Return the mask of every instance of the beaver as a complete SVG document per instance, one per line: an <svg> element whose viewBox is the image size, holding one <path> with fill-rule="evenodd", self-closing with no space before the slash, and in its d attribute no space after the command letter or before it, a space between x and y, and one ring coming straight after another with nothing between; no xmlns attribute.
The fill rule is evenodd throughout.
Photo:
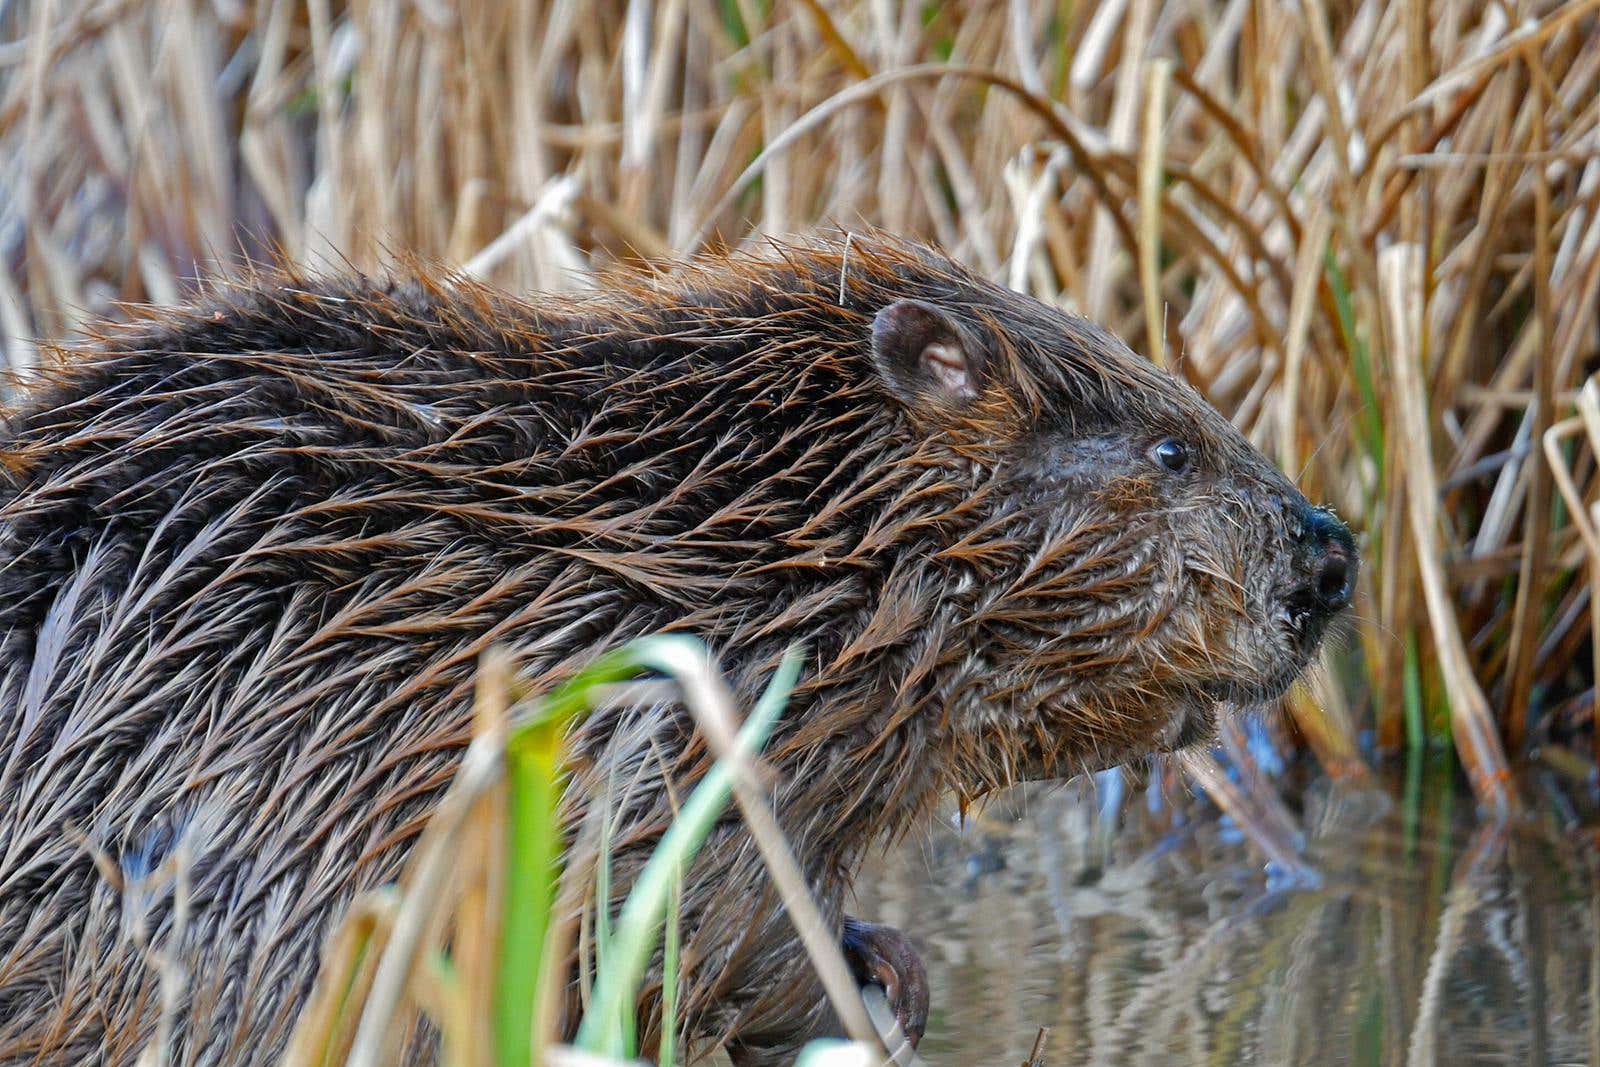
<svg viewBox="0 0 1600 1067"><path fill-rule="evenodd" d="M490 646L505 646L533 676L557 677L637 635L681 631L704 639L748 702L796 642L806 668L767 749L772 807L861 978L891 986L902 1023L917 1033L926 1011L920 964L904 934L847 915L851 879L866 849L904 833L941 798L1091 771L1206 740L1220 705L1268 701L1292 684L1351 595L1358 557L1344 524L1308 500L1195 391L1096 326L985 280L932 249L883 234L805 238L647 272L605 274L588 293L520 299L439 271L398 269L392 278L264 274L90 333L9 411L0 454L0 1063L132 1065L158 1021L158 980L132 928L186 974L169 1046L172 1063L267 1064L281 1051L313 983L323 942L355 896L394 878L467 742L475 663ZM687 1031L751 1064L783 1062L828 1017L823 995L740 821L730 813L684 876L681 1015ZM618 901L710 757L684 708L660 703L602 711L572 729L568 828L603 808ZM167 864L187 842L185 923L158 893L134 906L118 889ZM646 1052L659 1037L659 978L638 1005Z"/></svg>

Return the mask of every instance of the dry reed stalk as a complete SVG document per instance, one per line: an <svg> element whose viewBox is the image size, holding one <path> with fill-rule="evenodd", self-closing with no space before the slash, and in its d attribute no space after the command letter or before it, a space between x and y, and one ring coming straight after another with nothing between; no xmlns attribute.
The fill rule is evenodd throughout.
<svg viewBox="0 0 1600 1067"><path fill-rule="evenodd" d="M342 1010L345 1003L362 1004L371 988L373 976L394 925L397 902L391 890L362 897L349 910L325 948L323 973L297 1022L296 1029L282 1060L283 1067L315 1067L346 1062L353 1044L357 1019Z"/></svg>
<svg viewBox="0 0 1600 1067"><path fill-rule="evenodd" d="M1380 254L1379 268L1386 301L1387 339L1397 376L1398 404L1409 484L1407 496L1410 525L1435 643L1451 700L1451 719L1455 740L1479 800L1503 814L1511 807L1509 775L1489 707L1471 669L1458 618L1446 589L1439 532L1438 489L1431 443L1432 432L1416 343L1424 312L1420 284L1420 250L1414 245L1395 245Z"/></svg>
<svg viewBox="0 0 1600 1067"><path fill-rule="evenodd" d="M496 779L478 797L462 831L459 862L463 875L452 926L455 967L463 990L484 990L496 988L498 948L502 941L503 889L506 880L507 792L504 779ZM448 1006L452 1016L446 1030L454 1039L445 1046L445 1067L494 1067L494 999L489 997L463 996ZM503 650L497 648L485 653L476 679L473 736L486 739L487 744L503 750L509 734L509 706L512 692L513 666Z"/></svg>

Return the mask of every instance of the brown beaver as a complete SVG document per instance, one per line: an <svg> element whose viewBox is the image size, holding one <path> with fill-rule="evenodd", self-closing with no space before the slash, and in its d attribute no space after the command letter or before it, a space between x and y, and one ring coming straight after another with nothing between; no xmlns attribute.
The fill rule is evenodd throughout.
<svg viewBox="0 0 1600 1067"><path fill-rule="evenodd" d="M128 932L136 922L186 969L172 1063L268 1064L282 1048L314 978L322 942L354 895L393 878L465 743L475 661L493 642L509 645L535 675L559 673L632 636L671 629L705 637L749 698L795 640L808 650L803 680L770 745L775 810L865 980L908 979L897 1008L917 1028L919 966L898 933L844 918L847 894L863 850L907 828L944 793L972 796L1021 780L1068 776L1207 738L1217 702L1272 699L1296 677L1353 586L1356 556L1345 527L1309 503L1199 395L1095 327L981 279L934 253L878 235L703 262L671 276L610 276L590 295L521 301L463 281L266 278L97 334L9 414L0 456L0 1063L132 1063L156 1026L157 978ZM686 876L683 1009L692 1034L723 1039L744 1063L781 1062L825 1015L823 998L738 820L730 814ZM683 710L661 706L607 711L576 729L572 825L605 803L619 898L708 757ZM129 883L169 861L179 839L191 850L189 921L176 942L168 897L131 905L96 867L96 851ZM653 990L639 1007L646 1048L653 1047L658 1009Z"/></svg>

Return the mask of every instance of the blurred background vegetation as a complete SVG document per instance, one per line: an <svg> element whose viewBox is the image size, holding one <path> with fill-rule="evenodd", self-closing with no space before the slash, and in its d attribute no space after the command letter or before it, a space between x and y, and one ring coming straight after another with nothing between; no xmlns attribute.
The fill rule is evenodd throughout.
<svg viewBox="0 0 1600 1067"><path fill-rule="evenodd" d="M1194 382L1256 442L1360 531L1366 564L1354 622L1321 669L1264 728L1276 752L1308 748L1332 775L1354 779L1406 749L1453 748L1482 800L1506 803L1508 768L1531 754L1584 792L1595 785L1596 467L1600 392L1588 384L1600 344L1600 4L1590 0L1317 0L906 2L899 0L353 0L0 0L0 353L19 375L41 359L41 345L128 301L168 301L277 249L294 261L378 271L397 253L419 253L515 290L577 288L604 263L682 255L818 226L871 224L925 238L1020 290L1099 320Z"/></svg>

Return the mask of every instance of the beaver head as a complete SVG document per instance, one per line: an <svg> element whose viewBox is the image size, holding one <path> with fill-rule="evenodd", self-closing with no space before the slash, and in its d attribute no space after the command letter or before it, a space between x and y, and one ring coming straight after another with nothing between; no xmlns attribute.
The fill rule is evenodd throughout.
<svg viewBox="0 0 1600 1067"><path fill-rule="evenodd" d="M881 301L870 322L873 367L913 428L942 444L947 477L966 491L954 532L935 555L952 570L947 591L956 609L946 640L959 652L939 685L964 784L990 786L1023 779L1063 776L1210 739L1218 703L1254 704L1278 697L1305 668L1330 621L1352 597L1358 560L1351 533L1329 510L1314 506L1199 393L1094 325L946 266L943 283L923 268L914 297L897 295L895 281L857 291Z"/></svg>

